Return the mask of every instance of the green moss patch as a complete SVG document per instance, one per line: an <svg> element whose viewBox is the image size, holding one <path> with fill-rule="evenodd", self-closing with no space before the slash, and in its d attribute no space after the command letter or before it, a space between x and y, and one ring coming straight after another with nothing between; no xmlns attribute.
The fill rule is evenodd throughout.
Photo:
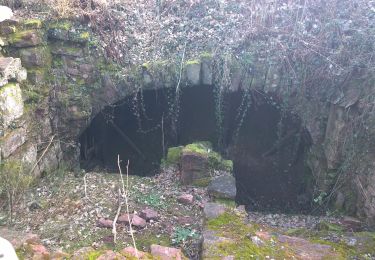
<svg viewBox="0 0 375 260"><path fill-rule="evenodd" d="M320 231L330 231L339 232L343 232L344 228L339 225L332 223L330 223L326 221L323 221L319 223L318 226L317 226Z"/></svg>
<svg viewBox="0 0 375 260"><path fill-rule="evenodd" d="M88 253L85 257L89 260L97 260L95 259L99 258L99 256L103 254L104 251L98 250L94 250L96 251L92 251Z"/></svg>
<svg viewBox="0 0 375 260"><path fill-rule="evenodd" d="M207 187L211 181L213 179L210 177L206 177L204 178L194 179L192 184L194 185L192 186L201 187Z"/></svg>
<svg viewBox="0 0 375 260"><path fill-rule="evenodd" d="M28 19L23 22L24 28L29 29L38 29L42 28L43 24L41 20L39 19Z"/></svg>
<svg viewBox="0 0 375 260"><path fill-rule="evenodd" d="M53 29L70 30L72 27L72 22L66 20L62 20L60 21L56 21L50 24L49 27L49 28Z"/></svg>
<svg viewBox="0 0 375 260"><path fill-rule="evenodd" d="M165 163L168 165L178 164L179 160L180 160L183 148L184 147L181 146L177 147L172 147L168 149L167 157L166 158Z"/></svg>
<svg viewBox="0 0 375 260"><path fill-rule="evenodd" d="M207 157L208 158L209 168L212 170L223 170L229 172L233 172L233 162L230 160L224 160L221 155L213 150L212 145L210 142L202 141L186 145L183 149L183 152L192 152L200 154Z"/></svg>
<svg viewBox="0 0 375 260"><path fill-rule="evenodd" d="M227 212L214 219L208 221L206 227L210 230L216 231L218 236L228 238L224 241L220 241L216 243L209 245L209 248L206 248L205 257L212 259L220 259L224 256L233 255L237 259L264 259L267 255L269 258L284 259L290 259L293 254L286 249L276 245L272 240L268 241L263 241L261 245L254 244L251 239L251 238L259 228L257 225L249 225L244 223L244 218L235 214L234 212L228 211Z"/></svg>
<svg viewBox="0 0 375 260"><path fill-rule="evenodd" d="M229 172L233 172L233 163L231 160L227 160L223 159L221 155L213 150L212 143L205 141L200 141L189 144L185 146L172 147L168 149L167 157L164 162L168 165L178 164L180 160L182 153L187 153L188 152L200 154L208 159L209 167L212 170L223 170ZM193 185L203 186L201 187L207 186L210 179L203 179L196 180L197 183Z"/></svg>
<svg viewBox="0 0 375 260"><path fill-rule="evenodd" d="M185 65L191 65L200 64L200 60L196 59L197 60L190 60L185 63Z"/></svg>
<svg viewBox="0 0 375 260"><path fill-rule="evenodd" d="M136 234L135 238L137 246L138 249L141 250L145 251L149 251L152 244L157 244L163 246L171 246L171 241L170 236L166 234L162 234L158 235L149 233L145 232L141 234Z"/></svg>
<svg viewBox="0 0 375 260"><path fill-rule="evenodd" d="M338 225L330 223L323 222L322 221L323 225L319 225L321 229L319 230L295 229L287 230L286 235L301 237L306 239L314 243L322 244L331 246L337 254L338 259L372 259L370 258L366 258L366 256L375 254L375 232L363 232L345 233L342 228ZM340 237L340 241L336 242L330 241L325 238L333 237ZM351 246L348 241L344 241L350 238L357 243Z"/></svg>
<svg viewBox="0 0 375 260"><path fill-rule="evenodd" d="M235 208L236 206L236 205L235 201L231 199L220 198L216 198L215 197L214 202L222 204L230 208Z"/></svg>

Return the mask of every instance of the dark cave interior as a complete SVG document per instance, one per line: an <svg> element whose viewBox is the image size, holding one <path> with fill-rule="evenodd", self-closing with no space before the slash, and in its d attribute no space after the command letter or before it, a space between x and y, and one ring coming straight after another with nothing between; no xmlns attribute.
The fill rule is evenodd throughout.
<svg viewBox="0 0 375 260"><path fill-rule="evenodd" d="M306 212L311 209L311 173L305 164L307 151L310 145L310 138L306 129L302 126L300 118L289 111L281 109L281 103L276 97L257 91L239 91L226 93L221 101L220 111L219 115L222 119L221 127L217 126L218 113L215 89L209 86L183 87L177 107L173 90L164 88L144 91L105 108L93 119L90 125L80 137L81 153L81 168L87 170L100 169L118 173L117 160L118 154L123 165L130 161L130 174L148 176L156 174L160 167L160 163L168 147L187 144L197 141L210 141L224 157L233 160L237 189L237 203L246 205L251 210L290 212Z"/></svg>

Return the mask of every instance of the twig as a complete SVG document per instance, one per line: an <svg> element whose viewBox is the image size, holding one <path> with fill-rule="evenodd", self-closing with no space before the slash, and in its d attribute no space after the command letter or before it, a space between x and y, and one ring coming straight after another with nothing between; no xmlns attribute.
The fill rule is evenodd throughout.
<svg viewBox="0 0 375 260"><path fill-rule="evenodd" d="M117 234L116 225L119 215L120 214L122 205L121 200L121 192L119 187L118 192L118 207L116 215L113 221L112 233L113 233L114 240L114 244L116 244L117 238Z"/></svg>
<svg viewBox="0 0 375 260"><path fill-rule="evenodd" d="M120 164L120 158L118 154L118 166L123 189L123 196L125 199L126 212L128 217L129 226L129 230L132 240L135 251L136 258L139 259L138 252L135 241L134 234L132 227L132 222L130 218L129 203L128 204L129 186L129 165L130 161L129 160L127 161L126 170L126 190L125 188L124 181L122 176L122 172Z"/></svg>
<svg viewBox="0 0 375 260"><path fill-rule="evenodd" d="M122 182L122 193L125 197L126 196L125 193L125 186L122 174L122 172L120 164L120 158L118 154L118 166L120 174L121 184Z"/></svg>

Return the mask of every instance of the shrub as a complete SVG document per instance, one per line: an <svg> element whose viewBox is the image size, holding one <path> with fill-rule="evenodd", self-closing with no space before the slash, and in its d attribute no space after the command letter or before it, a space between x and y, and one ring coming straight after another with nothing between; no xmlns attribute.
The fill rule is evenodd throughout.
<svg viewBox="0 0 375 260"><path fill-rule="evenodd" d="M0 187L0 196L5 198L7 200L7 204L9 211L9 217L11 223L12 221L14 207L20 200L23 196L29 187L33 180L33 176L28 173L30 168L25 164L19 161L13 160L8 160L1 163L0 166L0 180L1 178Z"/></svg>

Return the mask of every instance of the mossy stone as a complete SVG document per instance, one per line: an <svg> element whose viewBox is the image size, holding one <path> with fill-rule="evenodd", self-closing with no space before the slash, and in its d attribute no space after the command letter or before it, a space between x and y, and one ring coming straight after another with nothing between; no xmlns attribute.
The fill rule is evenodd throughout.
<svg viewBox="0 0 375 260"><path fill-rule="evenodd" d="M9 36L8 40L10 45L19 48L36 46L42 44L44 40L44 36L42 32L43 31L35 30L27 30L25 31L17 32Z"/></svg>
<svg viewBox="0 0 375 260"><path fill-rule="evenodd" d="M180 146L178 147L174 147L168 148L168 151L166 161L165 161L167 165L175 165L179 163L181 156L183 148L184 147Z"/></svg>
<svg viewBox="0 0 375 260"><path fill-rule="evenodd" d="M43 23L42 20L38 19L34 18L36 19L28 19L23 22L23 27L26 29L39 29L43 27Z"/></svg>

